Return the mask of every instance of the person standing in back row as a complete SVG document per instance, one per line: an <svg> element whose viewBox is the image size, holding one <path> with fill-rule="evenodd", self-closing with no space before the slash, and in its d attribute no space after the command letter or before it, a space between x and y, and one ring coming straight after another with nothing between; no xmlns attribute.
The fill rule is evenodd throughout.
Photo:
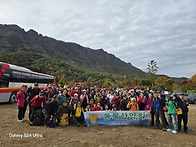
<svg viewBox="0 0 196 147"><path fill-rule="evenodd" d="M187 101L185 100L184 99L184 95L182 92L179 97L181 98L179 100L178 98L177 104L179 108L176 110L181 109L179 114L178 110L177 112L178 122L178 129L179 133L181 130L181 125L183 119L184 128L184 132L187 133L188 133L188 129L187 125L188 121L188 110L189 112L188 105L189 105Z"/></svg>
<svg viewBox="0 0 196 147"><path fill-rule="evenodd" d="M170 97L170 92L166 91L165 94L166 104L167 110L167 114L169 125L169 129L167 129L167 131L171 131L173 134L177 134L178 128L177 120L176 115L176 108L177 106L176 99L175 97L171 98ZM173 119L173 124L172 122ZM174 123L174 128L173 126Z"/></svg>
<svg viewBox="0 0 196 147"><path fill-rule="evenodd" d="M39 92L42 90L38 87L38 83L35 83L33 88L30 86L27 91L27 92L29 96L28 103L29 101L29 118L30 120L31 110L31 100L37 95L39 95Z"/></svg>
<svg viewBox="0 0 196 147"><path fill-rule="evenodd" d="M23 85L21 90L18 92L16 96L18 109L18 122L22 122L26 119L24 119L27 105L27 86L25 85Z"/></svg>
<svg viewBox="0 0 196 147"><path fill-rule="evenodd" d="M154 98L151 105L151 111L155 111L153 113L155 114L156 120L156 125L158 129L160 126L160 122L159 118L161 118L161 120L163 127L163 131L166 131L166 123L164 118L164 114L163 107L165 106L165 102L161 97L156 95L158 97L154 97Z"/></svg>

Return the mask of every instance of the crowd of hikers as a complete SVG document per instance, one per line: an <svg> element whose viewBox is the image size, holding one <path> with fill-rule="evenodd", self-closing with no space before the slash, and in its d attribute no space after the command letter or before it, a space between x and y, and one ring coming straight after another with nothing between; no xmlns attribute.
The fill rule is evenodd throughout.
<svg viewBox="0 0 196 147"><path fill-rule="evenodd" d="M27 106L29 106L29 126L38 125L43 125L46 127L54 127L57 125L65 126L70 124L74 124L79 126L82 125L86 126L84 116L84 111L105 111L109 110L114 111L130 111L149 110L151 114L150 125L157 128L161 128L165 131L170 131L175 134L181 131L181 125L183 119L184 132L188 133L187 121L188 123L188 103L184 99L184 95L182 92L178 98L176 94L172 97L170 96L170 92L166 90L162 93L161 91L157 91L145 90L142 88L140 92L136 89L127 90L129 89L109 88L103 88L96 86L89 88L84 86L76 85L72 87L59 85L53 84L48 86L43 90L39 89L38 83L34 83L34 87L23 85L21 90L17 93L16 100L17 98L18 114L18 121L21 122L25 121L25 114ZM162 127L160 127L160 119L161 121Z"/></svg>

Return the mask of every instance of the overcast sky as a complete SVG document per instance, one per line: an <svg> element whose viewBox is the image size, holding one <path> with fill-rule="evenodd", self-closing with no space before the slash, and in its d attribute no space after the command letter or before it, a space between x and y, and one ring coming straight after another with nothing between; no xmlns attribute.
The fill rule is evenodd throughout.
<svg viewBox="0 0 196 147"><path fill-rule="evenodd" d="M101 48L108 52L113 54L125 62L129 62L146 72L147 70L147 65L149 61L153 59L157 62L158 67L158 74L165 74L171 76L181 77L183 76L190 77L196 73L196 0L121 0L28 0L0 0L0 24L16 24L26 30L33 29L43 35L67 42L73 42L81 44L83 46L95 49L99 49Z"/></svg>

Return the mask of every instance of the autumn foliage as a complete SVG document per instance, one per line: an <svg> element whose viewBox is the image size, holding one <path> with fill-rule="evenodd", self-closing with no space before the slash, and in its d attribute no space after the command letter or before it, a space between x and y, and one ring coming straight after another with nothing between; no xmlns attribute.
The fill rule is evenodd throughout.
<svg viewBox="0 0 196 147"><path fill-rule="evenodd" d="M196 91L196 74L194 75L190 78L190 79L182 81L180 85L180 89L181 91L186 92L188 90L192 91L192 93L195 93Z"/></svg>

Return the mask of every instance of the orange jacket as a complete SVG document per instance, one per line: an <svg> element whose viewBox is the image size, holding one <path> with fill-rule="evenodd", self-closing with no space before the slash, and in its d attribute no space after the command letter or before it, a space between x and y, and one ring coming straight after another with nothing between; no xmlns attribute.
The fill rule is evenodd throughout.
<svg viewBox="0 0 196 147"><path fill-rule="evenodd" d="M139 110L139 106L136 102L135 104L129 102L127 105L127 107L129 110L130 111L138 111Z"/></svg>

